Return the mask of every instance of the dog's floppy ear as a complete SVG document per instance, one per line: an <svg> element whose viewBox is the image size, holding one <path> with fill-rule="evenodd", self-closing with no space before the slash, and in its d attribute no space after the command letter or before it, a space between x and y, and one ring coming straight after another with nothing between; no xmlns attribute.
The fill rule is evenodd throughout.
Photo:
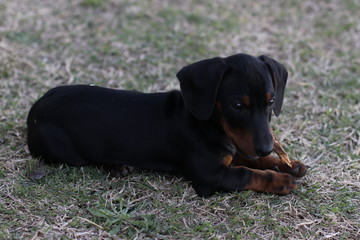
<svg viewBox="0 0 360 240"><path fill-rule="evenodd" d="M274 105L274 112L276 116L279 116L282 106L285 89L286 84L288 75L288 73L283 65L271 58L265 55L260 55L259 59L266 63L267 66L271 75L273 84L275 91L276 97Z"/></svg>
<svg viewBox="0 0 360 240"><path fill-rule="evenodd" d="M220 57L210 59L202 60L189 65L182 68L176 75L180 82L180 87L185 104L188 110L197 118L201 120L208 120L211 116L214 110L217 93L221 80L229 67Z"/></svg>

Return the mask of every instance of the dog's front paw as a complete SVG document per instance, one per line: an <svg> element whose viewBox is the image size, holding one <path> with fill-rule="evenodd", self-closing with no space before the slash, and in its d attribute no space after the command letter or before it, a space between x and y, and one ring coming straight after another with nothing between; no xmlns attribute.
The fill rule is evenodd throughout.
<svg viewBox="0 0 360 240"><path fill-rule="evenodd" d="M301 162L296 160L290 162L292 166L290 168L287 164L281 163L273 166L271 169L278 172L287 173L295 177L300 178L304 176L306 174L309 167L305 165Z"/></svg>
<svg viewBox="0 0 360 240"><path fill-rule="evenodd" d="M296 160L291 162L292 164L292 166L289 172L291 175L299 178L304 177L307 172L308 168L309 167L305 165L301 162Z"/></svg>
<svg viewBox="0 0 360 240"><path fill-rule="evenodd" d="M268 192L273 193L280 195L287 195L296 189L297 187L298 182L295 177L289 174L285 173L275 173L277 174L272 174L273 178L272 182L268 185L268 189L264 191Z"/></svg>
<svg viewBox="0 0 360 240"><path fill-rule="evenodd" d="M252 190L260 192L265 192L272 193L280 195L286 195L290 193L296 189L299 183L295 177L287 173L276 172L271 170L252 170L252 176L246 189Z"/></svg>

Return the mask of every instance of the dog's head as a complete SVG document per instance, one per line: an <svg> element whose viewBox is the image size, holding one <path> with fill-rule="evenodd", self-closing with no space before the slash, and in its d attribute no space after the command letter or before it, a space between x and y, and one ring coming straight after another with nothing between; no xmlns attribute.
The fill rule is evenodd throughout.
<svg viewBox="0 0 360 240"><path fill-rule="evenodd" d="M239 152L246 157L252 159L270 154L273 149L273 141L270 130L269 125L272 109L277 117L281 110L287 77L287 72L283 65L271 58L264 55L257 57L244 54L239 54L224 58L219 57L203 60L186 66L178 72L177 76L180 81L181 90L185 104L189 111L197 118L203 121L208 120L212 117L216 117L222 126L226 134L232 141Z"/></svg>

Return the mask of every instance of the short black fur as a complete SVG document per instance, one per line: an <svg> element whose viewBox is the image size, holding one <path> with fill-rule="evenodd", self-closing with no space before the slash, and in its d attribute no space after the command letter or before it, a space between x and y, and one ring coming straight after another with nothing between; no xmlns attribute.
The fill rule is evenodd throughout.
<svg viewBox="0 0 360 240"><path fill-rule="evenodd" d="M155 170L184 175L191 182L199 196L208 196L217 191L240 191L245 189L253 173L245 168L235 168L224 166L222 159L225 154L235 155L237 151L248 157L267 155L272 151L272 141L268 123L272 108L268 106L265 94L270 93L281 98L275 104L276 114L279 114L286 82L285 75L279 77L279 72L286 72L285 68L274 60L265 56L255 57L244 54L239 54L224 58L219 57L200 61L184 67L177 75L180 82L181 90L161 93L143 93L135 91L117 90L85 85L60 86L50 90L33 105L27 118L28 132L28 146L32 155L49 163L64 163L77 166L90 164L119 166L126 165L142 169ZM250 103L239 112L231 108L231 100L243 98L248 97ZM251 143L243 144L241 132L249 134Z"/></svg>

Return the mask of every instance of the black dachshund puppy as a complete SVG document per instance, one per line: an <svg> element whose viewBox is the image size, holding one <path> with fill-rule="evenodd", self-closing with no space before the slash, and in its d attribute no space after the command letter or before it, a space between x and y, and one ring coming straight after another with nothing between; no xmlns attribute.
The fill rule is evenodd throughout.
<svg viewBox="0 0 360 240"><path fill-rule="evenodd" d="M178 72L177 76L180 81L181 91L173 91L161 93L143 93L135 91L117 90L85 85L61 86L50 90L32 106L27 120L29 150L33 156L49 163L65 163L69 165L80 166L90 164L103 165L109 168L122 169L127 166L143 169L157 170L182 175L190 181L199 196L208 196L217 191L234 191L251 190L286 195L297 187L296 178L306 174L306 166L295 160L292 168L286 166L277 158L269 155L273 150L273 141L269 126L272 110L277 117L281 110L288 73L282 64L266 56L254 57L243 53L224 58L219 57L203 60L186 66ZM234 164L235 160L242 163L241 167Z"/></svg>

